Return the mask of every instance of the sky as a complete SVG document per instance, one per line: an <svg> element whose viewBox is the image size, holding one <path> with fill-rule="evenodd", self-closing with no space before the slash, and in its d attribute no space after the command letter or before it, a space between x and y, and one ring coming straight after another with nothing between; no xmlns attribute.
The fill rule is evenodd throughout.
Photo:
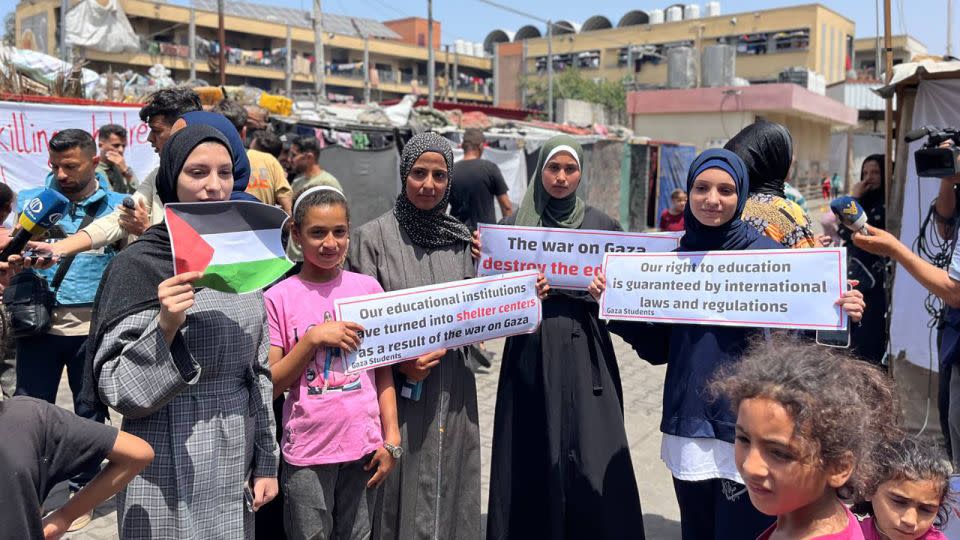
<svg viewBox="0 0 960 540"><path fill-rule="evenodd" d="M515 30L524 25L537 22L474 0L433 0L434 17L442 23L441 35L443 43L451 43L456 39L465 39L475 42L482 41L491 30L498 28ZM594 2L563 0L498 0L498 2L537 16L542 19L558 20L563 19L581 23L591 16L597 14L605 15L615 24L623 14L633 9L664 8L680 0L605 0ZM909 33L926 45L932 54L942 54L946 48L946 12L948 0L891 0L892 12L892 30L894 34ZM375 18L383 20L412 16L427 16L427 0L322 0L322 8L326 12ZM822 4L853 20L856 25L856 37L876 36L876 15L875 0L820 0ZM721 14L740 13L815 2L815 0L721 0ZM960 12L960 1L954 0L954 18L953 54L960 57L960 27L957 23ZM271 0L277 4L295 8L312 9L312 0ZM703 14L705 0L696 2L688 1L682 3L699 3ZM881 0L881 31L882 35L882 4Z"/></svg>
<svg viewBox="0 0 960 540"><path fill-rule="evenodd" d="M434 17L442 23L441 36L443 43L452 44L455 39L463 39L481 43L490 31L497 28L515 30L526 24L539 24L524 17L504 11L476 0L433 0ZM948 0L892 0L892 34L910 34L926 46L932 54L943 54L946 49L946 13ZM566 0L498 0L503 4L537 16L541 19L583 21L595 14L605 15L615 24L623 14L632 9L664 8L675 2L664 0L655 2L635 0L603 0L595 3ZM413 16L427 17L427 0L321 0L324 12L385 20ZM856 38L876 35L876 0L820 0L822 4L853 20L856 25ZM813 0L721 0L721 14L740 13L813 2ZM255 0L260 3L310 10L313 0ZM957 25L960 2L954 0L953 55L960 56L960 25ZM17 0L0 0L0 14L13 10ZM189 0L169 0L173 3L187 3ZM701 11L706 0L700 0Z"/></svg>

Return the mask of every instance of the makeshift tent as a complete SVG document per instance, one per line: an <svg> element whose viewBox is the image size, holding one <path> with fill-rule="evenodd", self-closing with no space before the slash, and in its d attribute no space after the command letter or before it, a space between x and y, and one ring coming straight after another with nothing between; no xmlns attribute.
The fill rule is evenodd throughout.
<svg viewBox="0 0 960 540"><path fill-rule="evenodd" d="M894 266L889 319L890 337L888 362L899 389L905 412L904 421L907 431L919 431L923 426L928 434L939 435L937 402L938 340L937 330L932 324L933 318L924 305L929 293L914 278L901 268ZM895 65L892 84L878 90L883 97L896 95L896 133L902 134L922 126L960 127L960 112L950 104L960 102L960 62L925 62ZM917 177L914 153L923 144L923 140L905 144L899 134L895 140L894 173L887 183L886 228L908 246L914 246L929 208L938 191L939 180Z"/></svg>
<svg viewBox="0 0 960 540"><path fill-rule="evenodd" d="M357 150L345 148L341 146L331 146L321 150L318 160L322 167L338 179L350 204L351 223L355 228L376 218L393 207L400 188L399 167L399 155L395 146L374 150Z"/></svg>
<svg viewBox="0 0 960 540"><path fill-rule="evenodd" d="M482 157L496 164L500 169L508 189L508 196L515 210L518 209L527 189L529 178L524 150L503 150L491 148L486 148ZM453 148L455 162L461 161L463 157L463 151L459 148ZM502 216L499 205L495 205L496 217L498 221Z"/></svg>
<svg viewBox="0 0 960 540"><path fill-rule="evenodd" d="M652 227L659 226L656 222L663 211L671 206L670 196L673 191L678 188L686 191L686 179L689 167L697 154L695 147L682 145L662 144L659 148L659 158L656 191L654 196L657 203L652 216L654 223Z"/></svg>
<svg viewBox="0 0 960 540"><path fill-rule="evenodd" d="M83 0L66 13L66 40L71 45L108 53L135 53L140 51L140 42L122 8L117 0L106 0L106 6L95 0Z"/></svg>
<svg viewBox="0 0 960 540"><path fill-rule="evenodd" d="M625 221L621 215L621 200L630 200L629 191L624 189L622 180L623 158L627 145L622 141L600 141L584 146L584 155L583 174L579 191L580 195L590 205L600 210L621 223Z"/></svg>

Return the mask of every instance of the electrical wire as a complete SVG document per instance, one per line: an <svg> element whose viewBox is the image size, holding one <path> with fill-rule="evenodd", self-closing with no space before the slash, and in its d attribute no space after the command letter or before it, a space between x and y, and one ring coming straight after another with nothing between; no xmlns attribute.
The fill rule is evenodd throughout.
<svg viewBox="0 0 960 540"><path fill-rule="evenodd" d="M922 258L939 268L947 268L957 244L957 234L954 234L952 239L942 239L937 231L934 221L935 204L936 200L930 205L925 217L921 219L922 214L920 179L918 176L917 181L917 217L921 224L916 238L912 244L912 250ZM943 300L929 291L924 301L924 307L930 317L928 324L928 352L929 356L927 397L926 410L923 424L917 436L922 435L928 426L932 402L932 385L934 369L934 332L942 330L945 324L945 306ZM890 345L888 340L888 354Z"/></svg>

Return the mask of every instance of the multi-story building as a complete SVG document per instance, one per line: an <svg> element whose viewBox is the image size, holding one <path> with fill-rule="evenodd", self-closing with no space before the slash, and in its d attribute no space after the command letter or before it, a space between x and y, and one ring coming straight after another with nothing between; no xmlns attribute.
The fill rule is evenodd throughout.
<svg viewBox="0 0 960 540"><path fill-rule="evenodd" d="M326 90L331 97L359 100L367 87L373 100L388 100L410 93L427 94L427 50L425 40L413 41L426 32L427 21L418 19L381 22L375 20L324 13L322 19ZM227 85L246 84L277 93L285 93L288 86L294 95L313 91L314 36L311 12L243 2L227 1L225 5L224 25L227 54L226 81ZM142 73L156 64L166 66L176 81L187 81L190 75L190 29L192 20L196 38L194 69L197 78L218 84L218 20L216 0L192 0L193 7L146 0L118 0L140 41L140 50L132 53L109 53L88 49L77 52L89 62L89 67L100 72L133 70ZM492 60L488 57L459 54L440 46L440 24L434 24L437 97L452 100L485 103L492 102ZM17 44L56 56L59 33L60 0L21 0L16 7Z"/></svg>
<svg viewBox="0 0 960 540"><path fill-rule="evenodd" d="M881 54L881 66L883 62L883 36L860 38L854 41L854 56L853 69L857 71L857 79L878 79L875 68L878 46ZM897 35L891 37L893 52L893 64L897 65L901 63L910 62L916 57L928 54L927 47L911 35Z"/></svg>
<svg viewBox="0 0 960 540"><path fill-rule="evenodd" d="M776 82L781 71L796 67L821 74L827 84L843 80L853 60L855 34L853 21L820 4L809 4L751 12L701 17L689 9L685 14L690 17L676 20L676 10L665 18L662 10L628 12L615 24L604 16L591 16L582 25L568 21L555 21L552 42L554 71L576 67L587 77L630 82L637 88L667 86L667 53L672 47L686 46L698 51L715 44L729 44L735 49L735 76L754 83ZM526 97L520 87L509 82L529 78L543 79L546 75L548 44L544 29L526 25L516 32L497 30L490 33L484 43L488 52L496 54L497 95L501 106L524 106ZM720 11L717 2L707 7L711 14Z"/></svg>

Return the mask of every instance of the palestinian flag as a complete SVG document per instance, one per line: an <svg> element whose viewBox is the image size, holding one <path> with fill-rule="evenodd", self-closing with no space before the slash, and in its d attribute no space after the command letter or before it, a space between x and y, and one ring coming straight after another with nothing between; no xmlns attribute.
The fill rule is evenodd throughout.
<svg viewBox="0 0 960 540"><path fill-rule="evenodd" d="M282 277L294 264L287 258L281 240L281 233L288 215L280 208L253 201L225 201L223 202L175 203L165 205L165 222L170 235L176 274L199 270L205 274L195 285L226 292L245 293L260 290Z"/></svg>

